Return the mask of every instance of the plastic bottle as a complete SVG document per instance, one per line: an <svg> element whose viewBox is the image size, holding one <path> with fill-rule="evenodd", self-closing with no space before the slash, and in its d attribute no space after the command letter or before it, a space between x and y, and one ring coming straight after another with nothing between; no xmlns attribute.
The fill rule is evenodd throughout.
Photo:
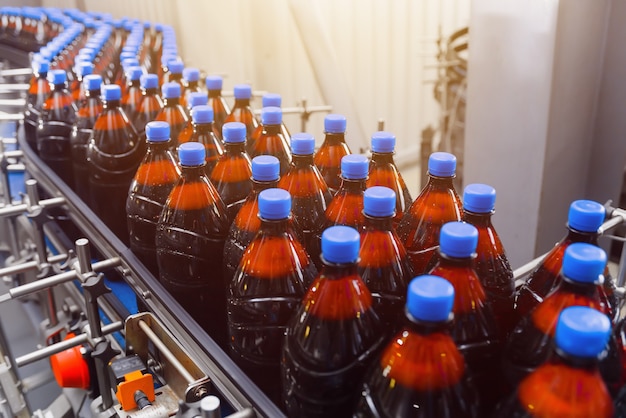
<svg viewBox="0 0 626 418"><path fill-rule="evenodd" d="M78 108L79 106L80 108L81 102L84 98L84 85L83 83L84 77L93 73L93 64L89 61L81 61L76 65L75 69L76 75L75 82L70 90L73 99Z"/></svg>
<svg viewBox="0 0 626 418"><path fill-rule="evenodd" d="M144 155L145 148L127 117L121 106L121 91L118 85L104 85L102 89L104 104L104 110L95 123L92 137L90 139L87 151L91 208L100 218L123 242L128 243L128 234L125 209L130 184Z"/></svg>
<svg viewBox="0 0 626 418"><path fill-rule="evenodd" d="M42 57L37 60L33 60L32 66L33 74L30 81L29 88L26 100L26 107L24 111L24 117L23 124L25 136L27 142L33 150L37 151L37 127L43 108L45 101L51 91L51 87L47 80L47 76L50 63Z"/></svg>
<svg viewBox="0 0 626 418"><path fill-rule="evenodd" d="M469 384L468 371L463 357L451 336L449 330L453 318L452 309L454 298L454 288L447 280L436 276L424 275L416 278L410 282L407 295L405 319L401 330L384 349L381 356L366 375L355 417L404 417L449 418L474 417L478 416L475 393Z"/></svg>
<svg viewBox="0 0 626 418"><path fill-rule="evenodd" d="M174 151L178 148L178 138L180 133L189 124L189 119L180 100L181 96L181 89L179 84L174 82L162 84L162 95L164 102L164 106L156 116L155 120L168 122L171 129L171 141L170 148Z"/></svg>
<svg viewBox="0 0 626 418"><path fill-rule="evenodd" d="M461 220L462 212L462 203L454 188L453 182L456 168L456 156L443 152L436 152L430 155L428 165L428 182L406 212L397 228L397 232L407 251L415 274L422 274L427 272L431 259L436 255L439 242L439 233L442 226L448 222Z"/></svg>
<svg viewBox="0 0 626 418"><path fill-rule="evenodd" d="M333 196L341 185L341 162L343 157L352 153L345 140L346 124L346 119L343 115L335 114L328 114L324 120L324 125L325 137L322 144L314 156L314 163L318 168L331 192Z"/></svg>
<svg viewBox="0 0 626 418"><path fill-rule="evenodd" d="M222 127L231 111L226 101L222 96L221 93L223 82L222 76L207 76L205 80L206 87L208 91L208 105L212 107L214 112L214 122L221 139L221 135Z"/></svg>
<svg viewBox="0 0 626 418"><path fill-rule="evenodd" d="M399 329L404 317L405 299L408 285L413 276L411 267L406 252L395 231L393 225L396 203L396 195L392 189L382 186L374 186L365 190L363 198L365 222L365 228L361 235L361 246L359 254L358 270L363 280L372 294L374 307L385 326L385 330L390 337Z"/></svg>
<svg viewBox="0 0 626 418"><path fill-rule="evenodd" d="M73 187L73 177L71 157L70 136L76 117L77 108L70 93L67 89L67 80L65 70L51 70L48 74L48 78L51 85L51 90L43 105L41 116L38 123L37 134L37 149L40 157L68 186Z"/></svg>
<svg viewBox="0 0 626 418"><path fill-rule="evenodd" d="M615 416L613 404L609 393L598 371L598 360L605 350L610 332L610 322L606 316L591 308L577 306L564 309L559 316L555 334L556 348L550 360L535 370L522 381L513 395L498 408L494 416L505 417L547 417L607 418Z"/></svg>
<svg viewBox="0 0 626 418"><path fill-rule="evenodd" d="M313 161L315 142L314 137L307 133L299 133L291 136L291 147L293 155L292 162L289 170L280 180L278 186L288 191L292 197L292 214L302 232L302 240L309 254L316 265L322 264L319 258L320 248L316 232L321 224L325 221L325 211L331 199L331 195L329 189Z"/></svg>
<svg viewBox="0 0 626 418"><path fill-rule="evenodd" d="M284 402L289 416L300 417L330 417L349 416L354 410L361 390L358 385L371 361L376 358L385 341L382 324L372 305L372 296L358 274L357 263L360 244L359 234L354 228L343 226L334 226L323 232L322 239L323 268L309 289L287 327L281 364Z"/></svg>
<svg viewBox="0 0 626 418"><path fill-rule="evenodd" d="M137 171L131 184L128 198L126 202L126 210L131 249L149 270L157 277L159 273L156 255L156 231L157 223L170 193L180 176L180 171L169 148L170 136L170 128L166 122L154 121L146 124L147 149L146 154Z"/></svg>
<svg viewBox="0 0 626 418"><path fill-rule="evenodd" d="M246 127L246 137L248 141L246 148L248 154L250 154L254 144L250 140L252 134L258 126L258 122L255 117L250 104L252 93L250 85L244 84L234 85L234 93L235 101L233 106L224 123L231 122L242 122Z"/></svg>
<svg viewBox="0 0 626 418"><path fill-rule="evenodd" d="M183 74L184 64L179 58L174 60L169 60L167 64L168 72L164 79L164 83L177 83L180 87L180 92L179 97L180 103L184 108L186 105L185 97L186 89L185 84L183 80Z"/></svg>
<svg viewBox="0 0 626 418"><path fill-rule="evenodd" d="M205 175L205 149L202 144L191 142L179 146L179 159L181 167L181 176L170 193L158 222L156 236L157 258L161 281L164 286L221 347L227 347L226 300L226 285L222 276L222 258L224 242L228 231L228 219L225 206L214 187Z"/></svg>
<svg viewBox="0 0 626 418"><path fill-rule="evenodd" d="M516 316L518 320L522 319L550 293L559 283L562 279L560 272L565 250L571 243L582 242L598 245L599 234L598 230L605 218L605 208L599 203L588 200L575 200L570 206L568 215L567 234L546 256L538 267L530 274L528 278L518 291L516 297ZM604 279L599 285L600 297L611 319L615 320L619 312L616 308L616 297L614 293L615 284L607 269L604 270Z"/></svg>
<svg viewBox="0 0 626 418"><path fill-rule="evenodd" d="M206 94L202 92L188 92L187 97L187 101L186 99L187 106L186 110L189 116L191 116L191 112L194 107L201 105L208 105L208 99Z"/></svg>
<svg viewBox="0 0 626 418"><path fill-rule="evenodd" d="M280 365L282 340L288 323L301 301L309 284L317 277L317 270L296 235L290 217L291 198L288 192L282 189L272 188L261 191L258 196L258 213L261 223L260 228L252 242L244 252L234 277L229 286L228 299L228 317L231 354L235 361L275 403L280 401Z"/></svg>
<svg viewBox="0 0 626 418"><path fill-rule="evenodd" d="M565 249L563 260L563 277L556 289L552 292L524 318L519 322L511 334L504 351L503 358L504 370L509 381L514 385L548 359L552 348L555 329L560 312L565 308L571 306L587 306L598 310L608 316L609 311L601 302L597 284L606 266L607 257L604 251L600 248L588 243L573 243ZM608 355L602 361L603 375L608 384L617 391L621 377L619 356L617 352L616 341L612 340Z"/></svg>
<svg viewBox="0 0 626 418"><path fill-rule="evenodd" d="M126 74L127 86L121 101L122 107L131 121L135 121L139 110L139 106L142 99L142 93L140 83L140 79L143 74L142 68L138 66L127 67Z"/></svg>
<svg viewBox="0 0 626 418"><path fill-rule="evenodd" d="M471 184L465 187L463 197L463 220L471 224L477 228L478 234L477 256L475 260L474 267L491 303L500 334L500 339L504 341L515 325L515 314L514 310L515 294L515 283L514 276L501 241L491 221L495 206L496 192L493 187L483 184Z"/></svg>
<svg viewBox="0 0 626 418"><path fill-rule="evenodd" d="M292 159L289 144L289 138L284 137L281 129L282 117L282 110L278 107L266 107L262 109L261 118L262 133L253 142L253 146L248 148L249 155L252 157L259 155L272 155L278 158L280 162L280 169L281 175L285 174L289 168Z"/></svg>
<svg viewBox="0 0 626 418"><path fill-rule="evenodd" d="M271 107L276 107L281 108L282 101L282 97L278 94L271 93L267 93L262 96L262 108ZM251 141L256 141L263 131L263 122L254 130L251 137ZM288 140L291 136L281 116L281 132L284 138Z"/></svg>
<svg viewBox="0 0 626 418"><path fill-rule="evenodd" d="M140 137L145 137L145 127L148 122L155 120L156 116L164 106L158 90L158 77L154 74L145 74L140 77L140 83L142 91L142 98L139 104L137 114L133 122L133 124Z"/></svg>
<svg viewBox="0 0 626 418"><path fill-rule="evenodd" d="M443 277L455 287L454 318L451 333L464 356L473 378L473 384L479 393L484 413L490 411L502 395L502 378L499 362L501 350L501 344L495 319L485 291L473 266L478 238L478 231L473 225L461 222L450 222L443 225L440 232L439 259L429 274Z"/></svg>
<svg viewBox="0 0 626 418"><path fill-rule="evenodd" d="M86 154L89 140L93 132L93 128L97 119L103 110L103 106L100 96L101 92L102 76L93 74L91 75L86 75L83 80L85 95L85 99L81 104L76 113L76 121L73 127L70 138L72 164L74 180L74 190L85 202L89 202L88 166Z"/></svg>
<svg viewBox="0 0 626 418"><path fill-rule="evenodd" d="M193 92L188 95L187 106L186 112L189 116L189 123L181 131L178 138L179 145L182 143L188 142L190 141L194 131L194 124L192 116L192 111L194 107L207 105L207 99L206 94L199 92ZM215 129L214 125L211 120L211 126L214 133L215 133ZM210 170L206 172L210 174Z"/></svg>
<svg viewBox="0 0 626 418"><path fill-rule="evenodd" d="M266 155L255 157L252 161L252 189L234 219L230 227L228 236L224 248L224 276L227 282L231 282L239 265L242 256L247 247L253 240L259 230L261 225L261 221L258 216L258 196L261 191L276 187L279 180L279 160L275 157Z"/></svg>
<svg viewBox="0 0 626 418"><path fill-rule="evenodd" d="M403 214L413 201L405 182L395 164L393 157L396 143L396 136L390 132L380 131L373 134L371 138L371 146L372 156L370 161L367 187L380 186L384 186L392 189L396 195L396 204L394 222L396 227L402 218Z"/></svg>
<svg viewBox="0 0 626 418"><path fill-rule="evenodd" d="M215 186L227 208L229 220L232 222L252 189L251 173L251 161L245 150L246 132L244 124L237 122L229 122L223 125L224 152L217 161L210 175L210 180Z"/></svg>
<svg viewBox="0 0 626 418"><path fill-rule="evenodd" d="M360 232L364 229L365 223L365 217L363 213L363 195L366 188L366 184L369 162L366 156L358 154L345 155L341 160L341 186L330 202L325 213L326 221L324 227L326 228L335 225L343 225L350 226L356 229Z"/></svg>
<svg viewBox="0 0 626 418"><path fill-rule="evenodd" d="M213 112L212 108L206 105L197 105L192 110L192 114L191 135L187 139L186 130L183 131L179 137L179 143L192 142L198 142L204 144L206 151L206 165L205 170L209 176L220 157L224 152L224 145L215 134L215 129L213 121Z"/></svg>
<svg viewBox="0 0 626 418"><path fill-rule="evenodd" d="M206 91L202 91L201 87L199 83L200 71L196 68L189 68L184 68L182 74L183 78L183 82L185 86L185 103L189 103L189 93L197 93L201 92L206 97Z"/></svg>

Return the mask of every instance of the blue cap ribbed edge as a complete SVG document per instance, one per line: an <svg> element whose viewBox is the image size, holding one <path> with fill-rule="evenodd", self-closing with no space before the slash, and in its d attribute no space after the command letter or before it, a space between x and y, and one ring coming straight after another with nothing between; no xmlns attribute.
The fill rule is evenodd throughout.
<svg viewBox="0 0 626 418"><path fill-rule="evenodd" d="M469 212L478 213L490 213L494 210L496 198L496 192L493 187L485 184L476 183L465 186L463 198L463 208Z"/></svg>
<svg viewBox="0 0 626 418"><path fill-rule="evenodd" d="M328 114L324 119L324 131L327 133L345 133L346 129L347 123L345 116L338 114Z"/></svg>
<svg viewBox="0 0 626 418"><path fill-rule="evenodd" d="M169 123L162 121L151 121L146 124L146 130L145 128L146 137L149 142L164 142L170 139L170 127Z"/></svg>
<svg viewBox="0 0 626 418"><path fill-rule="evenodd" d="M262 219L273 220L287 219L291 210L291 196L288 191L278 188L270 188L260 192L258 198L258 203L259 215Z"/></svg>
<svg viewBox="0 0 626 418"><path fill-rule="evenodd" d="M462 258L466 258L471 256L475 253L478 241L478 231L472 224L455 221L444 224L441 229L439 239L440 249L441 253L449 257Z"/></svg>
<svg viewBox="0 0 626 418"><path fill-rule="evenodd" d="M363 210L366 215L373 217L389 217L395 215L396 199L396 193L390 188L382 186L374 186L366 189L363 196L364 209Z"/></svg>
<svg viewBox="0 0 626 418"><path fill-rule="evenodd" d="M604 314L592 308L584 306L572 306L566 308L561 311L556 327L555 334L555 342L557 347L565 353L573 356L587 358L597 358L607 347L611 331L611 323L608 317Z"/></svg>
<svg viewBox="0 0 626 418"><path fill-rule="evenodd" d="M239 122L228 122L223 125L222 130L222 135L224 143L238 143L245 142L246 138L246 127L243 123Z"/></svg>
<svg viewBox="0 0 626 418"><path fill-rule="evenodd" d="M394 134L390 132L383 131L379 131L372 134L371 139L371 148L372 152L379 153L389 153L394 152L395 147L396 143L396 138Z"/></svg>
<svg viewBox="0 0 626 418"><path fill-rule="evenodd" d="M206 151L204 145L200 143L196 142L187 142L180 145L178 149L179 161L182 166L198 166L204 164L206 156Z"/></svg>
<svg viewBox="0 0 626 418"><path fill-rule="evenodd" d="M414 318L421 321L430 322L440 322L449 320L453 307L455 293L453 285L442 277L431 275L416 276L408 285L406 308L409 314Z"/></svg>
<svg viewBox="0 0 626 418"><path fill-rule="evenodd" d="M583 232L597 232L597 231L604 221L606 213L604 206L597 202L590 200L576 200L570 204L568 215L568 226L573 229Z"/></svg>
<svg viewBox="0 0 626 418"><path fill-rule="evenodd" d="M101 90L103 99L107 101L116 100L120 100L121 98L121 91L120 86L119 86L115 84L110 84L106 85L102 85Z"/></svg>
<svg viewBox="0 0 626 418"><path fill-rule="evenodd" d="M174 82L163 83L161 90L162 92L162 97L165 99L180 98L181 92L181 87L178 83Z"/></svg>
<svg viewBox="0 0 626 418"><path fill-rule="evenodd" d="M239 85L235 85L233 90L235 99L250 99L251 97L251 86L247 84L237 84Z"/></svg>
<svg viewBox="0 0 626 418"><path fill-rule="evenodd" d="M369 163L368 159L364 155L356 154L349 154L342 157L341 162L341 175L343 178L355 180L363 179L367 178L368 173L369 169Z"/></svg>
<svg viewBox="0 0 626 418"><path fill-rule="evenodd" d="M191 112L193 124L201 124L212 123L214 120L214 112L211 106L205 105L197 105L192 108Z"/></svg>
<svg viewBox="0 0 626 418"><path fill-rule="evenodd" d="M222 90L223 80L221 76L208 76L205 78L205 82L207 90Z"/></svg>
<svg viewBox="0 0 626 418"><path fill-rule="evenodd" d="M257 181L275 181L279 179L280 168L280 164L279 160L275 156L267 155L259 155L259 156L252 158L252 178Z"/></svg>
<svg viewBox="0 0 626 418"><path fill-rule="evenodd" d="M321 243L322 255L325 261L332 263L354 263L358 260L360 245L360 236L357 230L351 227L340 225L327 228L322 234Z"/></svg>
<svg viewBox="0 0 626 418"><path fill-rule="evenodd" d="M584 283L596 283L600 281L600 276L604 271L607 261L607 256L603 249L594 245L586 243L572 243L566 249L563 257L562 270L563 276L574 281Z"/></svg>
<svg viewBox="0 0 626 418"><path fill-rule="evenodd" d="M315 149L315 139L313 135L308 133L298 133L291 136L290 143L293 155L310 155L314 153Z"/></svg>
<svg viewBox="0 0 626 418"><path fill-rule="evenodd" d="M281 108L277 107L263 107L261 113L261 123L264 125L278 125L282 123L282 112Z"/></svg>
<svg viewBox="0 0 626 418"><path fill-rule="evenodd" d="M455 175L456 167L456 157L452 154L444 152L435 152L430 155L428 163L428 173L433 176L440 177L450 177Z"/></svg>

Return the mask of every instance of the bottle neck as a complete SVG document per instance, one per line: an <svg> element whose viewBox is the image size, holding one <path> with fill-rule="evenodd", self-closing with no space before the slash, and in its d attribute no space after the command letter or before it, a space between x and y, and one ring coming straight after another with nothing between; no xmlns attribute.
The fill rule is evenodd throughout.
<svg viewBox="0 0 626 418"><path fill-rule="evenodd" d="M277 135L281 133L281 126L272 124L273 125L263 125L263 129L265 134L272 135Z"/></svg>
<svg viewBox="0 0 626 418"><path fill-rule="evenodd" d="M154 154L159 154L168 152L170 148L171 140L168 139L167 141L160 141L156 142L148 141L148 151Z"/></svg>
<svg viewBox="0 0 626 418"><path fill-rule="evenodd" d="M153 96L158 95L158 89L156 88L146 88L148 89L143 89L143 95L148 96Z"/></svg>
<svg viewBox="0 0 626 418"><path fill-rule="evenodd" d="M440 177L429 174L428 175L428 179L429 177L428 183L436 187L445 188L453 188L453 181L455 177L455 175L447 177Z"/></svg>
<svg viewBox="0 0 626 418"><path fill-rule="evenodd" d="M491 227L491 219L493 212L483 213L477 213L465 210L464 211L464 220L469 223L477 227Z"/></svg>
<svg viewBox="0 0 626 418"><path fill-rule="evenodd" d="M187 166L181 165L181 177L188 181L192 181L198 179L203 176L205 176L205 163L195 166Z"/></svg>
<svg viewBox="0 0 626 418"><path fill-rule="evenodd" d="M67 85L64 83L62 84L54 84L53 86L53 90L59 92L61 92L67 89Z"/></svg>
<svg viewBox="0 0 626 418"><path fill-rule="evenodd" d="M365 191L366 187L366 178L362 179L349 179L341 177L342 180L339 192L344 191L351 193L359 193Z"/></svg>
<svg viewBox="0 0 626 418"><path fill-rule="evenodd" d="M219 90L208 90L208 97L211 98L217 98L221 96L221 89Z"/></svg>
<svg viewBox="0 0 626 418"><path fill-rule="evenodd" d="M253 191L259 193L262 191L270 188L274 188L278 187L278 183L279 179L278 179L271 181L261 181L255 180L253 177L252 182Z"/></svg>
<svg viewBox="0 0 626 418"><path fill-rule="evenodd" d="M393 227L394 216L384 217L377 217L371 216L367 214L364 214L365 220L366 229L370 229L384 231L392 231Z"/></svg>
<svg viewBox="0 0 626 418"><path fill-rule="evenodd" d="M194 123L193 126L193 131L196 133L203 134L212 133L213 131L213 122L209 122L207 123L202 123L198 124Z"/></svg>
<svg viewBox="0 0 626 418"><path fill-rule="evenodd" d="M325 142L329 145L344 143L345 143L345 133L332 133L326 132L324 142Z"/></svg>
<svg viewBox="0 0 626 418"><path fill-rule="evenodd" d="M405 316L404 325L412 331L418 334L425 335L435 333L444 333L449 334L450 330L452 326L453 318L453 314L451 313L446 321L437 321L439 322L425 321L421 320L414 317L405 309Z"/></svg>
<svg viewBox="0 0 626 418"><path fill-rule="evenodd" d="M439 249L438 253L439 257L439 262L444 266L460 268L472 267L474 258L476 258L476 252L469 257L452 257L445 254Z"/></svg>
<svg viewBox="0 0 626 418"><path fill-rule="evenodd" d="M383 164L394 164L393 156L394 152L384 153L373 152L371 157L372 161Z"/></svg>
<svg viewBox="0 0 626 418"><path fill-rule="evenodd" d="M260 230L267 234L276 236L284 234L290 226L290 219L289 217L277 220L271 220L263 218L259 214L259 218L261 221L261 225Z"/></svg>
<svg viewBox="0 0 626 418"><path fill-rule="evenodd" d="M357 268L358 266L356 261L353 263L333 263L326 261L322 255L321 257L323 265L322 268L322 274L325 279L334 280L339 280L345 277L359 274L358 273Z"/></svg>
<svg viewBox="0 0 626 418"><path fill-rule="evenodd" d="M99 89L95 89L93 90L86 90L85 93L85 97L88 98L98 98L100 94L100 90Z"/></svg>
<svg viewBox="0 0 626 418"><path fill-rule="evenodd" d="M116 108L119 108L121 104L120 100L107 100L102 104L104 104L104 108L108 110Z"/></svg>
<svg viewBox="0 0 626 418"><path fill-rule="evenodd" d="M175 107L179 105L180 103L180 98L164 98L164 106L167 107Z"/></svg>
<svg viewBox="0 0 626 418"><path fill-rule="evenodd" d="M550 364L560 365L564 365L569 367L587 371L588 372L592 373L598 370L598 366L599 358L588 358L570 355L571 354L566 353L557 347L554 350L555 355L552 356L549 361Z"/></svg>
<svg viewBox="0 0 626 418"><path fill-rule="evenodd" d="M245 151L245 141L243 142L235 142L237 143L230 142L226 142L224 143L224 147L225 153L232 154L237 154L244 153Z"/></svg>
<svg viewBox="0 0 626 418"><path fill-rule="evenodd" d="M599 236L598 232L585 232L576 230L568 226L568 233L566 239L571 242L581 242L593 244L597 245Z"/></svg>
<svg viewBox="0 0 626 418"><path fill-rule="evenodd" d="M292 160L295 166L298 167L303 167L312 166L314 163L314 154L302 155L297 154L293 154L292 156Z"/></svg>
<svg viewBox="0 0 626 418"><path fill-rule="evenodd" d="M128 82L128 86L131 87L141 88L140 87L140 80L138 79L136 80L131 80Z"/></svg>
<svg viewBox="0 0 626 418"><path fill-rule="evenodd" d="M596 283L582 282L576 281L562 275L563 279L560 285L560 290L565 292L572 293L585 296L592 298L596 291Z"/></svg>
<svg viewBox="0 0 626 418"><path fill-rule="evenodd" d="M243 107L249 107L250 105L250 99L235 99L234 107L242 108Z"/></svg>
<svg viewBox="0 0 626 418"><path fill-rule="evenodd" d="M198 90L198 81L191 81L187 83L187 90L195 91Z"/></svg>

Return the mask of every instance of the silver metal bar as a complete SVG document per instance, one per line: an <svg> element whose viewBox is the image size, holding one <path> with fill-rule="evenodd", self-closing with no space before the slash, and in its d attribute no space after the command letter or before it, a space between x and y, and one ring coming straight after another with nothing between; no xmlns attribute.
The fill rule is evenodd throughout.
<svg viewBox="0 0 626 418"><path fill-rule="evenodd" d="M30 88L29 84L25 83L17 83L13 84L0 84L0 93L6 92L17 91L24 91L29 89Z"/></svg>
<svg viewBox="0 0 626 418"><path fill-rule="evenodd" d="M297 114L323 112L332 112L332 106L328 105L320 105L318 106L308 106L304 107L300 106L292 107L287 107L281 108L283 114ZM254 112L255 115L260 115L263 109L255 109Z"/></svg>
<svg viewBox="0 0 626 418"><path fill-rule="evenodd" d="M0 121L18 121L23 120L24 117L22 113L16 114L10 114L4 113L6 114L0 114Z"/></svg>
<svg viewBox="0 0 626 418"><path fill-rule="evenodd" d="M543 260L547 254L545 254L536 258L514 270L513 275L515 280L518 280L533 271Z"/></svg>
<svg viewBox="0 0 626 418"><path fill-rule="evenodd" d="M25 106L27 100L23 99L0 99L0 106L12 106L21 107Z"/></svg>
<svg viewBox="0 0 626 418"><path fill-rule="evenodd" d="M157 348L161 354L163 354L167 359L170 362L189 384L194 383L196 380L179 361L170 351L167 347L144 321L140 320L138 324L141 329Z"/></svg>
<svg viewBox="0 0 626 418"><path fill-rule="evenodd" d="M29 75L33 73L32 69L27 67L23 68L8 69L0 71L0 77L6 77L24 75Z"/></svg>
<svg viewBox="0 0 626 418"><path fill-rule="evenodd" d="M78 260L80 273L85 274L93 271L91 263L91 259L89 247L89 241L85 238L79 238L75 243L77 258Z"/></svg>
<svg viewBox="0 0 626 418"><path fill-rule="evenodd" d="M256 91L252 91L252 97L261 97L267 93L267 91L263 91L255 90ZM234 97L234 91L222 91L221 95L224 97Z"/></svg>
<svg viewBox="0 0 626 418"><path fill-rule="evenodd" d="M23 152L20 150L14 150L12 151L4 151L4 153L3 153L6 158L22 158L23 156Z"/></svg>
<svg viewBox="0 0 626 418"><path fill-rule="evenodd" d="M0 209L0 217L13 216L17 216L29 210L28 204L22 203L20 204L6 206ZM52 207L60 206L66 203L65 198L61 197L56 197L54 198L46 199L39 201L39 205L45 208Z"/></svg>
<svg viewBox="0 0 626 418"><path fill-rule="evenodd" d="M246 408L227 416L226 418L254 418L257 416L253 409L251 408Z"/></svg>
<svg viewBox="0 0 626 418"><path fill-rule="evenodd" d="M601 235L608 231L620 225L626 221L626 210L620 208L616 208L611 211L611 218L604 222L600 227L598 231Z"/></svg>
<svg viewBox="0 0 626 418"><path fill-rule="evenodd" d="M16 358L16 366L21 367L34 362L45 358L81 344L88 343L90 336L85 333L73 337L59 342ZM102 327L102 333L105 335L124 329L124 323L120 321L106 325Z"/></svg>
<svg viewBox="0 0 626 418"><path fill-rule="evenodd" d="M0 277L13 275L27 272L33 270L38 270L41 264L37 261L30 261L10 266L0 269ZM68 256L67 254L59 254L57 255L52 255L48 257L48 262L51 264L62 262L66 260Z"/></svg>

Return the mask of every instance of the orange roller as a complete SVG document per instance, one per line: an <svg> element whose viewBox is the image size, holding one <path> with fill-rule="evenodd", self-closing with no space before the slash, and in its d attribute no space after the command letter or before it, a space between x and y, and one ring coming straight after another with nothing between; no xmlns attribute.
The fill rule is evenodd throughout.
<svg viewBox="0 0 626 418"><path fill-rule="evenodd" d="M89 389L90 385L90 375L88 365L81 352L81 346L75 346L59 353L55 354L50 357L51 366L55 379L60 387L71 388ZM75 336L73 333L68 333L65 339L71 338Z"/></svg>

